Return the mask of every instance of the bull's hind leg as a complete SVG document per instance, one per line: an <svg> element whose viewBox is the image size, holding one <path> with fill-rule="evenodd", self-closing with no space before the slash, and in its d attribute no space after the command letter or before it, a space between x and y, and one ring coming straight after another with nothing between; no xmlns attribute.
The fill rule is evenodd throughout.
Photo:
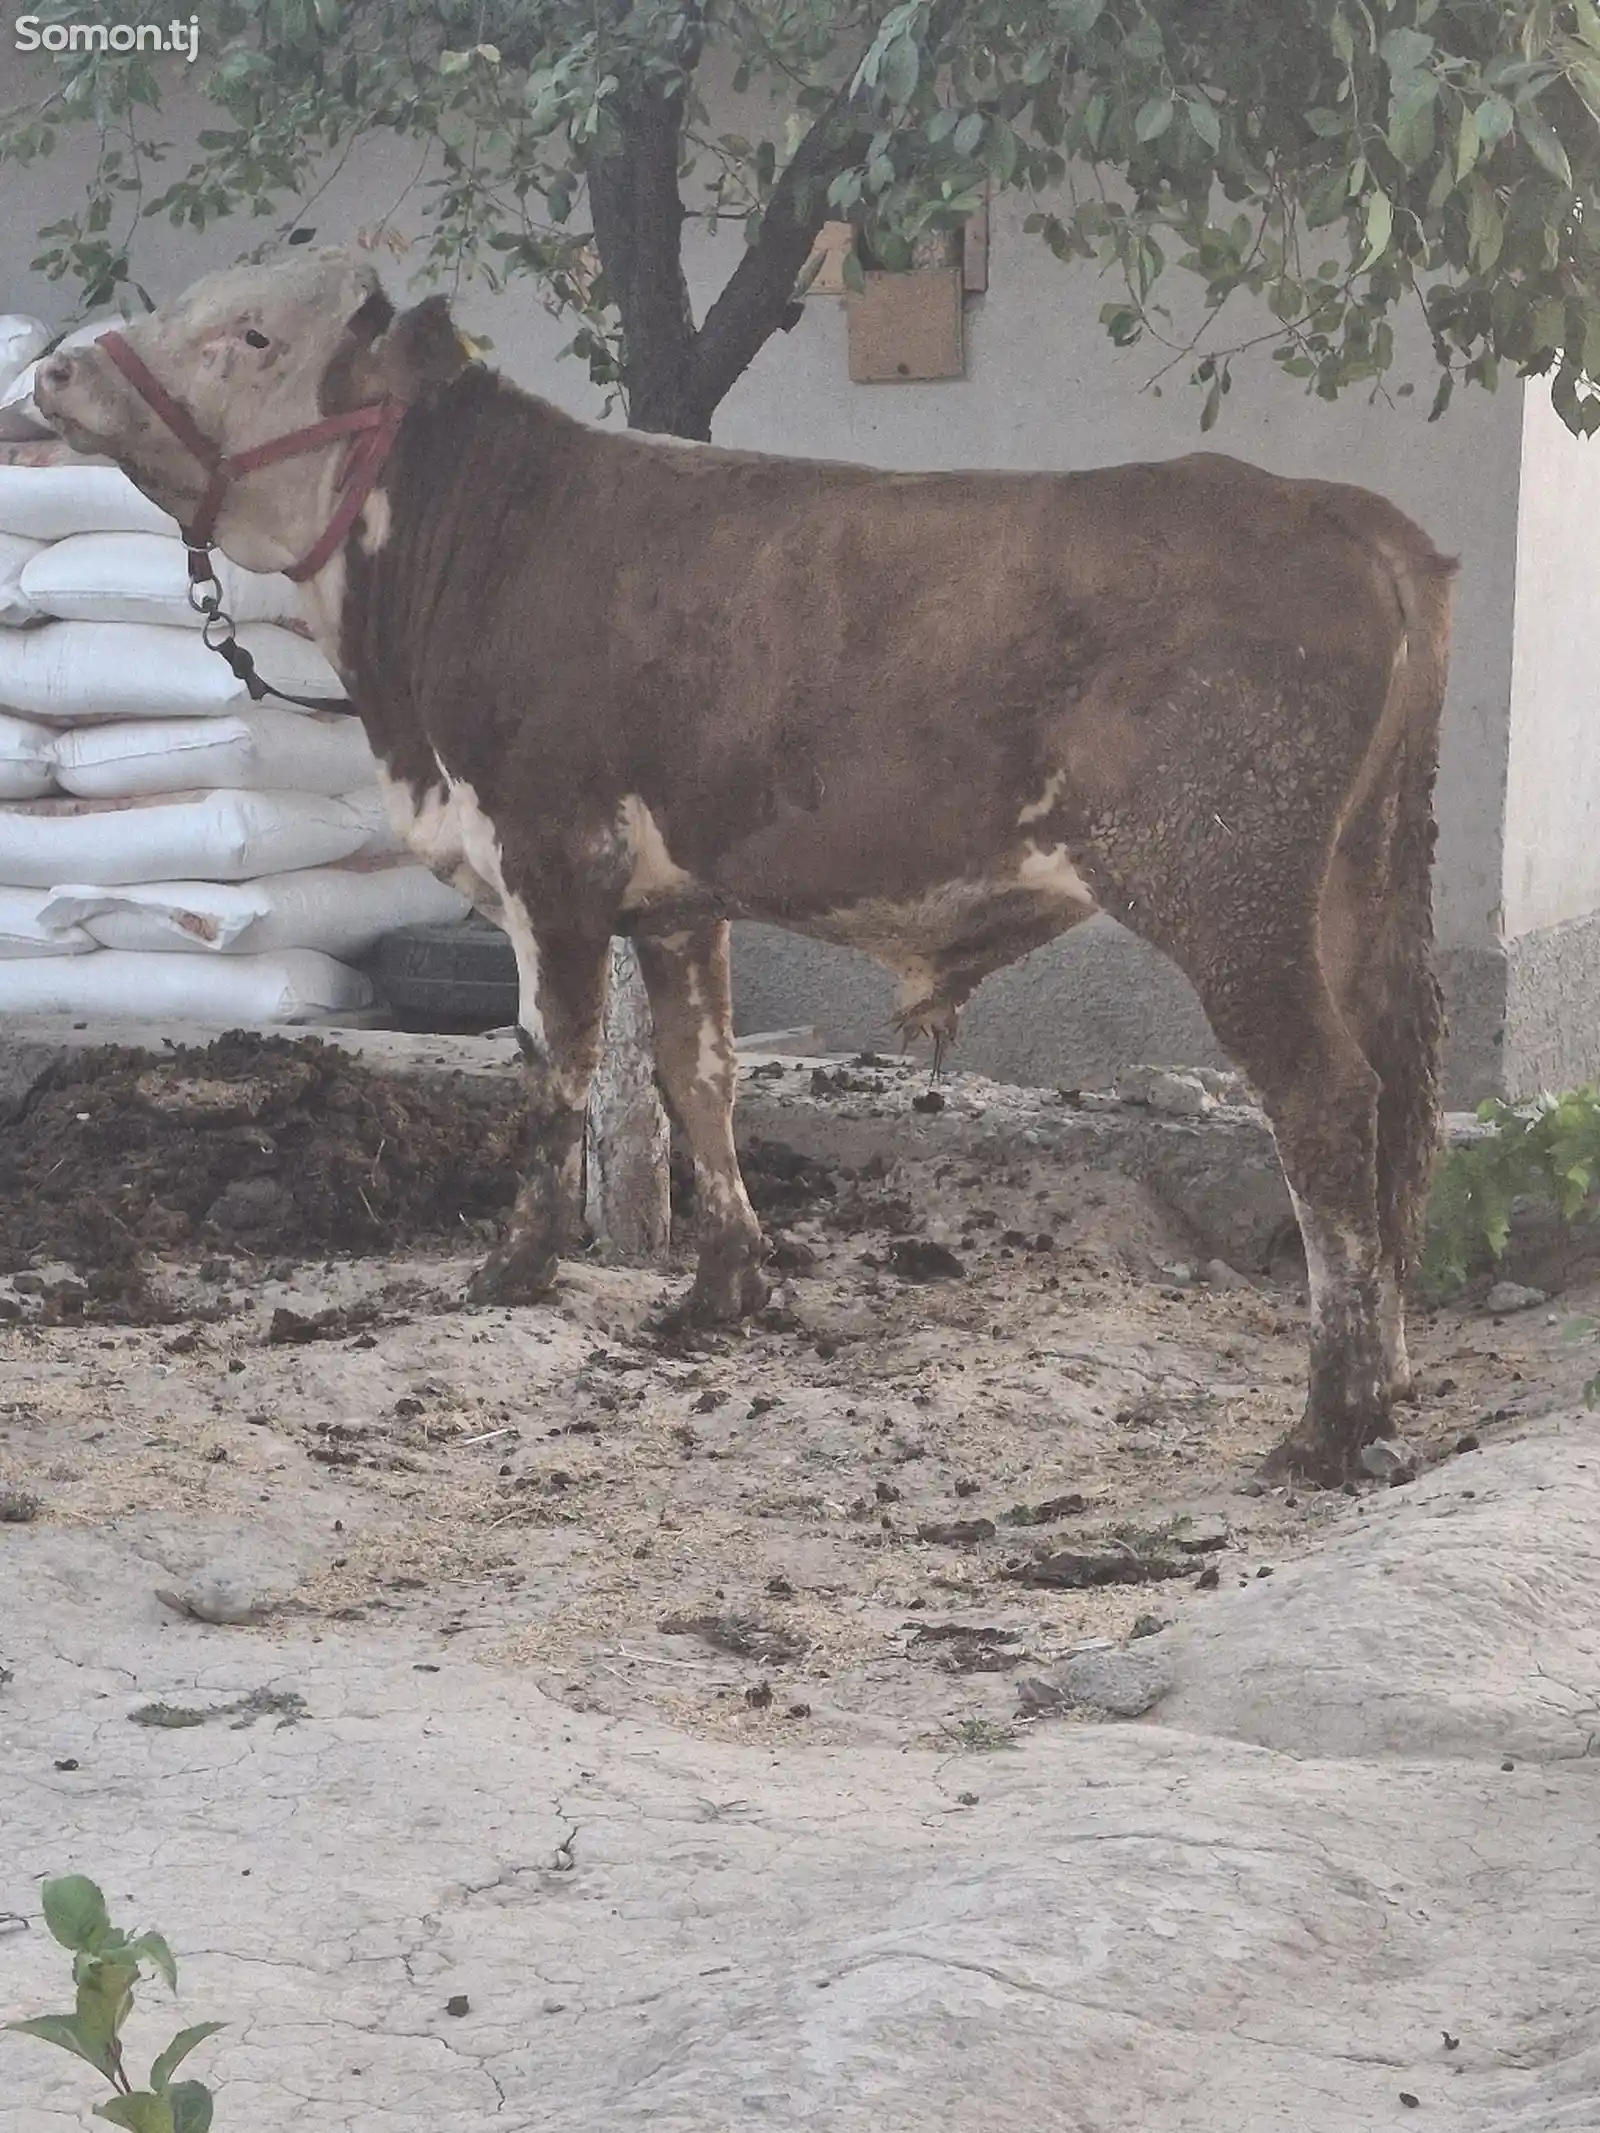
<svg viewBox="0 0 1600 2133"><path fill-rule="evenodd" d="M1348 1477L1364 1444L1387 1430L1391 1405L1393 1319L1378 1202L1378 1078L1325 982L1313 949L1308 945L1304 960L1275 972L1271 989L1228 986L1220 994L1203 986L1200 994L1219 1038L1257 1086L1272 1127L1304 1241L1311 1320L1308 1395L1302 1423L1267 1462L1272 1470L1333 1484Z"/></svg>
<svg viewBox="0 0 1600 2133"><path fill-rule="evenodd" d="M524 1176L502 1239L469 1287L471 1301L519 1305L539 1300L553 1285L559 1262L576 1244L581 1216L583 1132L590 1085L598 1062L609 961L609 936L546 931L534 936L524 925L513 930L521 983L519 1038L526 1068L528 1120Z"/></svg>
<svg viewBox="0 0 1600 2133"><path fill-rule="evenodd" d="M657 1075L669 1108L692 1152L696 1179L699 1228L697 1271L686 1314L703 1323L730 1323L760 1308L768 1292L761 1270L763 1247L759 1226L744 1187L735 1148L732 1121L737 1075L732 1029L728 925L714 922L660 936L638 935L635 943L649 996L654 1024Z"/></svg>

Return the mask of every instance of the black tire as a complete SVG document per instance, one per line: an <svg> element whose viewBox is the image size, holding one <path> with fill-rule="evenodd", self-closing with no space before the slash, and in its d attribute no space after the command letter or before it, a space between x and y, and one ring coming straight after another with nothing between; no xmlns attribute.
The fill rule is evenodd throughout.
<svg viewBox="0 0 1600 2133"><path fill-rule="evenodd" d="M410 925L382 938L363 965L389 1004L398 1027L416 1031L460 1034L513 1025L518 1018L519 992L515 961L507 936L487 921L475 916L452 925Z"/></svg>

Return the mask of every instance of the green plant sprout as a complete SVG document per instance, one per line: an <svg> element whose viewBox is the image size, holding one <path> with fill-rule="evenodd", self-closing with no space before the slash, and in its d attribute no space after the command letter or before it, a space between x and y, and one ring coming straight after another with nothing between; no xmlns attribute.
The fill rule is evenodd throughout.
<svg viewBox="0 0 1600 2133"><path fill-rule="evenodd" d="M131 1935L111 1925L102 1891L84 1876L73 1875L46 1881L42 1893L45 1920L52 1937L71 1953L76 1999L75 2011L5 2024L6 2029L50 2042L90 2065L110 2083L116 2094L94 2107L95 2115L132 2133L209 2133L214 2109L211 2090L196 2080L173 2081L174 2072L195 2048L226 2025L205 2022L180 2031L152 2063L148 2089L134 2089L123 2064L122 2032L147 1966L176 1992L178 1967L166 1940L153 1930Z"/></svg>

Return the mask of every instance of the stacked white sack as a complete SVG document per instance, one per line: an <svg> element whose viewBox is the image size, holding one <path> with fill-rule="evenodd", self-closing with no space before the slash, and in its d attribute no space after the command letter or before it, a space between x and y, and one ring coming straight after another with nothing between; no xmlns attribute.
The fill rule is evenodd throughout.
<svg viewBox="0 0 1600 2133"><path fill-rule="evenodd" d="M349 963L396 926L464 917L468 900L399 854L383 814L372 755L356 719L255 702L201 637L178 530L117 471L40 443L0 447L0 481L0 1011L303 1023L369 1007L373 989ZM295 695L341 697L339 680L296 623L289 581L240 571L218 560L227 605L264 677ZM0 320L0 421L4 411L7 329L18 322Z"/></svg>

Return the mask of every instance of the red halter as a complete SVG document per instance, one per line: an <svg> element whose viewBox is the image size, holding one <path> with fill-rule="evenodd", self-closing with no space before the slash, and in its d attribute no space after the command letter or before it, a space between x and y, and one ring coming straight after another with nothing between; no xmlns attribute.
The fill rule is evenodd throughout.
<svg viewBox="0 0 1600 2133"><path fill-rule="evenodd" d="M221 505L231 484L245 474L310 452L341 437L353 438L337 478L342 497L329 523L306 555L282 573L297 584L315 575L342 545L377 481L407 409L392 397L334 416L241 453L226 455L202 432L188 411L163 387L121 334L112 330L97 342L147 405L207 473L208 481L191 522L183 531L192 579L201 584L212 577L208 554Z"/></svg>

